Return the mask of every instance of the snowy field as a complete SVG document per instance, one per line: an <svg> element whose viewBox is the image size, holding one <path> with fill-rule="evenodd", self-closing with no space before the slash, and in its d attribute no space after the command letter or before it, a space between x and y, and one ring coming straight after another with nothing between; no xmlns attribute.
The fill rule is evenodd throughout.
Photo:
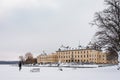
<svg viewBox="0 0 120 80"><path fill-rule="evenodd" d="M115 69L118 67L116 66L107 67L91 68L63 68L62 67L63 71L61 71L56 67L40 67L40 72L31 72L29 71L35 67L22 67L22 69L23 70L19 71L17 66L4 65L0 65L0 80L120 80L120 70Z"/></svg>

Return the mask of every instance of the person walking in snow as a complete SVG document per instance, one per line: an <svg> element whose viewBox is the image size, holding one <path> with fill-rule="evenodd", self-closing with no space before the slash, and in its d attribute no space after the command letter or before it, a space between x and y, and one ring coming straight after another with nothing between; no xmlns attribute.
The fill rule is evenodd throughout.
<svg viewBox="0 0 120 80"><path fill-rule="evenodd" d="M22 62L20 60L18 64L19 68L19 72L22 68Z"/></svg>

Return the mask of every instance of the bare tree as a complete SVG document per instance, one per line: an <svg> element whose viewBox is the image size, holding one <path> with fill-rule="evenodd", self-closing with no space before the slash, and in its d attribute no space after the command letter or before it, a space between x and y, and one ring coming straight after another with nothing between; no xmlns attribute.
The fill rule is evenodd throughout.
<svg viewBox="0 0 120 80"><path fill-rule="evenodd" d="M26 60L29 59L33 59L33 56L31 52L29 52L25 54L25 58Z"/></svg>
<svg viewBox="0 0 120 80"><path fill-rule="evenodd" d="M25 54L25 64L36 64L37 63L37 59L35 57L34 59L32 53L29 52Z"/></svg>
<svg viewBox="0 0 120 80"><path fill-rule="evenodd" d="M26 59L22 56L19 56L20 61L23 61L24 63L25 60Z"/></svg>
<svg viewBox="0 0 120 80"><path fill-rule="evenodd" d="M94 42L89 42L89 43L86 48L97 50L101 51L101 46L98 44Z"/></svg>
<svg viewBox="0 0 120 80"><path fill-rule="evenodd" d="M111 55L110 59L114 59L118 58L118 54L120 51L120 0L105 0L105 4L107 5L107 8L100 12L97 12L95 15L95 16L94 20L92 24L98 27L98 30L95 35L95 39L94 43L98 45L99 47L104 48L107 52L111 53L112 57Z"/></svg>

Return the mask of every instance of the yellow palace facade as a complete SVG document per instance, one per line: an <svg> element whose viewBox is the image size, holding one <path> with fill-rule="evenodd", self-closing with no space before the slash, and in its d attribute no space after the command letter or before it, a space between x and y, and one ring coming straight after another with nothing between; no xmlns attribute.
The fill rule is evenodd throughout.
<svg viewBox="0 0 120 80"><path fill-rule="evenodd" d="M90 49L75 49L71 50L59 50L55 52L57 53L54 53L46 55L39 55L37 58L37 62L40 63L59 63L57 62L66 63L72 63L70 62L79 63L89 63L104 64L117 64L118 62L118 60L117 59L113 61L112 59L112 61L108 60L108 53L104 53L101 51Z"/></svg>

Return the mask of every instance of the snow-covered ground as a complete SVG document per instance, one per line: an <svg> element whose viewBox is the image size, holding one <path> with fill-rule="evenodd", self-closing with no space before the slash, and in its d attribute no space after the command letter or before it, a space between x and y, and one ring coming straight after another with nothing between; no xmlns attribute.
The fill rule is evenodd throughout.
<svg viewBox="0 0 120 80"><path fill-rule="evenodd" d="M35 68L39 68L39 67L22 67L22 69L23 70L19 71L17 66L4 65L0 65L0 80L120 80L120 70L117 70L117 66L106 67L92 68L63 68L62 67L63 71L61 71L57 68L59 67L40 67L40 68L40 72L30 72L31 69Z"/></svg>

